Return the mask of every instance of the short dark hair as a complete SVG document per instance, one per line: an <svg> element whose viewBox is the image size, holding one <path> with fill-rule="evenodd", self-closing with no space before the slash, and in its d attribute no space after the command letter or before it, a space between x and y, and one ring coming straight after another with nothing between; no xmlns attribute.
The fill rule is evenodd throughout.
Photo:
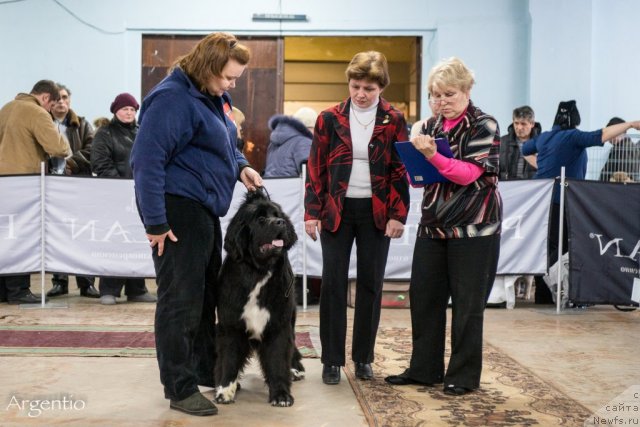
<svg viewBox="0 0 640 427"><path fill-rule="evenodd" d="M33 87L30 93L33 95L37 95L45 93L50 95L53 102L59 100L60 96L59 92L61 88L57 84L50 80L39 80Z"/></svg>
<svg viewBox="0 0 640 427"><path fill-rule="evenodd" d="M65 90L70 97L72 94L71 90L65 85L58 82L56 82L56 84L59 88L59 90Z"/></svg>
<svg viewBox="0 0 640 427"><path fill-rule="evenodd" d="M535 121L535 114L532 108L526 105L513 109L513 119L524 119L532 121Z"/></svg>

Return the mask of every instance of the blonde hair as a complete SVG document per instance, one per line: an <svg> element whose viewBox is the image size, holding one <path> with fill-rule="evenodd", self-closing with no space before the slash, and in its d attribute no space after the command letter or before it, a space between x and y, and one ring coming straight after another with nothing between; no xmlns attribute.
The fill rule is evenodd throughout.
<svg viewBox="0 0 640 427"><path fill-rule="evenodd" d="M188 54L181 57L175 61L174 66L178 66L191 78L201 91L205 91L205 85L211 78L220 76L224 67L230 59L236 60L239 64L244 65L248 64L250 57L250 51L246 46L238 42L237 38L230 33L218 32L210 34L196 44Z"/></svg>
<svg viewBox="0 0 640 427"><path fill-rule="evenodd" d="M473 71L468 68L461 60L455 57L451 57L442 60L432 68L429 74L427 86L430 93L439 88L448 87L453 87L465 92L469 91L475 83Z"/></svg>
<svg viewBox="0 0 640 427"><path fill-rule="evenodd" d="M390 84L387 59L382 53L375 51L359 52L352 58L345 72L347 80L367 80L375 82L383 89Z"/></svg>
<svg viewBox="0 0 640 427"><path fill-rule="evenodd" d="M245 120L245 116L243 112L239 109L237 107L233 106L232 108L234 120L237 125L241 125L243 124Z"/></svg>

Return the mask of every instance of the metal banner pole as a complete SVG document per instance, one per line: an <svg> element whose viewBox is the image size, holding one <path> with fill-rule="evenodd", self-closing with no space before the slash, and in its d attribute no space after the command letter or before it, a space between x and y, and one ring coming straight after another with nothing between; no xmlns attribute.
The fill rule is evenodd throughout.
<svg viewBox="0 0 640 427"><path fill-rule="evenodd" d="M561 167L560 188L559 228L558 245L558 262L557 279L556 308L556 313L560 314L561 310L562 292L562 282L563 264L562 260L563 250L564 217L565 186L565 167Z"/></svg>
<svg viewBox="0 0 640 427"><path fill-rule="evenodd" d="M45 288L45 162L41 162L40 179L40 194L41 210L40 225L41 231L40 235L41 239L41 263L40 261L41 267L40 271L41 277L41 307L44 308L46 303Z"/></svg>
<svg viewBox="0 0 640 427"><path fill-rule="evenodd" d="M303 264L302 289L303 297L302 295L303 307L303 311L307 311L307 267L307 239L305 231L304 222L304 201L305 187L307 166L306 163L302 165L301 184L301 201L300 205L302 208L302 222L303 236L302 240Z"/></svg>

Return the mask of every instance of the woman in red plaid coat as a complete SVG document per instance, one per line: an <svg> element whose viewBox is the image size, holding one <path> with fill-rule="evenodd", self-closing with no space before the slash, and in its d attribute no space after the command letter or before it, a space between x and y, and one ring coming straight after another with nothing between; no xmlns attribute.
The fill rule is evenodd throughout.
<svg viewBox="0 0 640 427"><path fill-rule="evenodd" d="M322 112L317 120L309 158L305 197L305 231L314 240L320 235L323 257L322 286L320 300L320 335L322 347L323 379L324 384L337 384L340 380L340 367L345 365L346 307L350 254L355 239L357 249L357 272L355 313L353 329L352 358L355 364L356 377L365 380L373 378L371 366L380 314L382 289L390 239L402 237L408 212L409 192L405 169L394 147L394 142L408 140L407 127L403 115L379 95L390 82L386 58L377 51L356 53L346 70L350 97L341 103Z"/></svg>

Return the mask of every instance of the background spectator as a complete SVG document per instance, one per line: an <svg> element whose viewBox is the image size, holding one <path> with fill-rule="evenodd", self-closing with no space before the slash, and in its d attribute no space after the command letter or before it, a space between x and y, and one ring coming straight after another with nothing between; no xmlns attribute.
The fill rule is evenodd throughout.
<svg viewBox="0 0 640 427"><path fill-rule="evenodd" d="M64 173L68 175L91 175L90 152L94 134L92 127L84 117L79 116L70 108L71 102L71 90L63 84L57 83L60 90L60 98L52 107L51 114L58 131L65 136L73 153L71 157L67 158ZM68 294L68 287L69 275L54 273L52 277L53 288L47 293L48 298ZM76 282L82 296L93 298L99 298L99 293L94 286L95 278L88 276L76 276ZM62 159L63 163L65 158L57 158Z"/></svg>
<svg viewBox="0 0 640 427"><path fill-rule="evenodd" d="M635 182L640 181L640 142L635 143L627 136L625 131L625 133L616 137L611 141L612 147L609 153L607 161L604 166L600 176L600 181L629 182ZM618 117L614 117L606 124L609 126L626 122Z"/></svg>
<svg viewBox="0 0 640 427"><path fill-rule="evenodd" d="M110 110L114 115L109 124L100 128L96 133L91 154L92 171L99 177L111 177L132 178L133 176L129 160L131 152L137 132L136 113L139 108L139 104L131 94L121 93L116 97L111 105ZM116 297L119 297L124 286L128 302L155 302L156 298L147 291L144 278L110 278L102 277L99 284L100 296L100 303L104 305L116 305Z"/></svg>
<svg viewBox="0 0 640 427"><path fill-rule="evenodd" d="M60 97L60 88L51 80L41 80L36 83L29 94L19 93L15 98L0 109L0 175L21 174L36 174L40 173L42 162L47 161L48 156L65 157L70 155L71 151L68 143L55 127L49 113L52 107ZM30 275L0 276L0 302L6 299L10 304L31 303L40 303L40 296L30 292Z"/></svg>
<svg viewBox="0 0 640 427"><path fill-rule="evenodd" d="M302 164L307 161L313 136L313 129L315 125L317 114L314 110L308 107L301 107L293 116L275 115L269 120L268 125L271 131L270 142L268 147L264 177L291 177L300 176L302 169Z"/></svg>
<svg viewBox="0 0 640 427"><path fill-rule="evenodd" d="M517 179L532 179L537 170L535 156L523 156L521 150L522 144L526 141L538 135L541 131L541 125L535 121L535 114L532 108L526 105L517 108L513 110L512 123L508 128L508 133L501 138L500 151L500 179L504 180Z"/></svg>

